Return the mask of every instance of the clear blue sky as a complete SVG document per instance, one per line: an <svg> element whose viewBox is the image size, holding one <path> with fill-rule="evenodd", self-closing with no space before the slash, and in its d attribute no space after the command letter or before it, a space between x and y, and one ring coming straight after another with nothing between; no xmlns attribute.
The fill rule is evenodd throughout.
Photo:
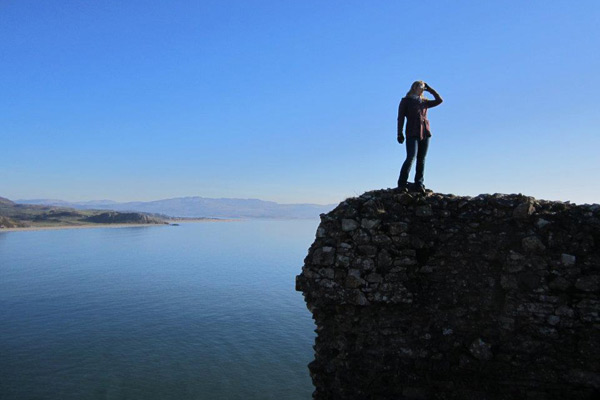
<svg viewBox="0 0 600 400"><path fill-rule="evenodd" d="M441 93L446 102L429 112L433 135L426 167L426 186L438 192L472 196L481 193L522 193L540 198L600 203L600 1L322 1L134 0L70 1L0 0L0 196L16 199L30 198L142 200L187 196L256 198L285 202L334 203L369 190L394 187L406 149L396 143L396 116L398 103L414 80L424 80Z"/></svg>

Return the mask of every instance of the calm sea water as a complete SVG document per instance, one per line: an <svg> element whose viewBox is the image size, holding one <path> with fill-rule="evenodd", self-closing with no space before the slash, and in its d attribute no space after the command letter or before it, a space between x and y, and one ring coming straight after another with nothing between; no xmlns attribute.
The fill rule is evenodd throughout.
<svg viewBox="0 0 600 400"><path fill-rule="evenodd" d="M294 276L298 274L317 227L318 220L304 221L255 221L183 224L176 226L87 229L0 233L0 399L245 399L310 399L313 388L306 365L313 359L314 325L301 294L294 291Z"/></svg>

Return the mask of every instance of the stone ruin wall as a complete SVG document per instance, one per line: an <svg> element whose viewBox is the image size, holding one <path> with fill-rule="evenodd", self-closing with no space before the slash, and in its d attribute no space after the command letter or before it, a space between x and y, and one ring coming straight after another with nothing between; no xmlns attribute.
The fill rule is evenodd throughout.
<svg viewBox="0 0 600 400"><path fill-rule="evenodd" d="M474 198L432 193L423 194L403 193L391 189L370 192L345 201L327 215L323 214L316 236L296 283L297 290L302 291L316 324L315 359L309 366L315 388L314 399L533 399L593 399L600 394L600 206L543 201L520 195L481 195Z"/></svg>

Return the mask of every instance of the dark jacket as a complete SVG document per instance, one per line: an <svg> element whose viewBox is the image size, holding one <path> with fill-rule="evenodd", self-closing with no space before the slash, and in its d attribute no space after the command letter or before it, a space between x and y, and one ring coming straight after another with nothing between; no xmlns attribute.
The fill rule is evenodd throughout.
<svg viewBox="0 0 600 400"><path fill-rule="evenodd" d="M431 135L429 120L427 118L427 110L440 104L444 101L443 100L438 93L431 89L431 93L435 96L435 100L424 100L422 101L414 98L406 97L402 98L398 110L398 126L397 131L399 136L402 134L405 117L407 121L406 126L406 137L416 137L422 140L426 137L430 137Z"/></svg>

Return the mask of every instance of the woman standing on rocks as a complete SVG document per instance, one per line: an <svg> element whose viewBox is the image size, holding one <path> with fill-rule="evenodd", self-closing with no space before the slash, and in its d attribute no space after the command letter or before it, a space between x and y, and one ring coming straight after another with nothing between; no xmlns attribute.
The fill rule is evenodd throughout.
<svg viewBox="0 0 600 400"><path fill-rule="evenodd" d="M425 193L424 180L424 168L425 160L431 135L429 121L427 118L427 110L444 102L439 94L425 82L415 80L406 96L401 99L398 112L397 139L400 144L404 144L405 138L403 133L404 121L406 117L406 146L407 156L402 166L398 183L398 188L402 191L407 191L407 182L409 173L416 155L417 160L415 180L415 184L417 191ZM428 91L434 96L435 100L429 100L424 97L423 92Z"/></svg>

